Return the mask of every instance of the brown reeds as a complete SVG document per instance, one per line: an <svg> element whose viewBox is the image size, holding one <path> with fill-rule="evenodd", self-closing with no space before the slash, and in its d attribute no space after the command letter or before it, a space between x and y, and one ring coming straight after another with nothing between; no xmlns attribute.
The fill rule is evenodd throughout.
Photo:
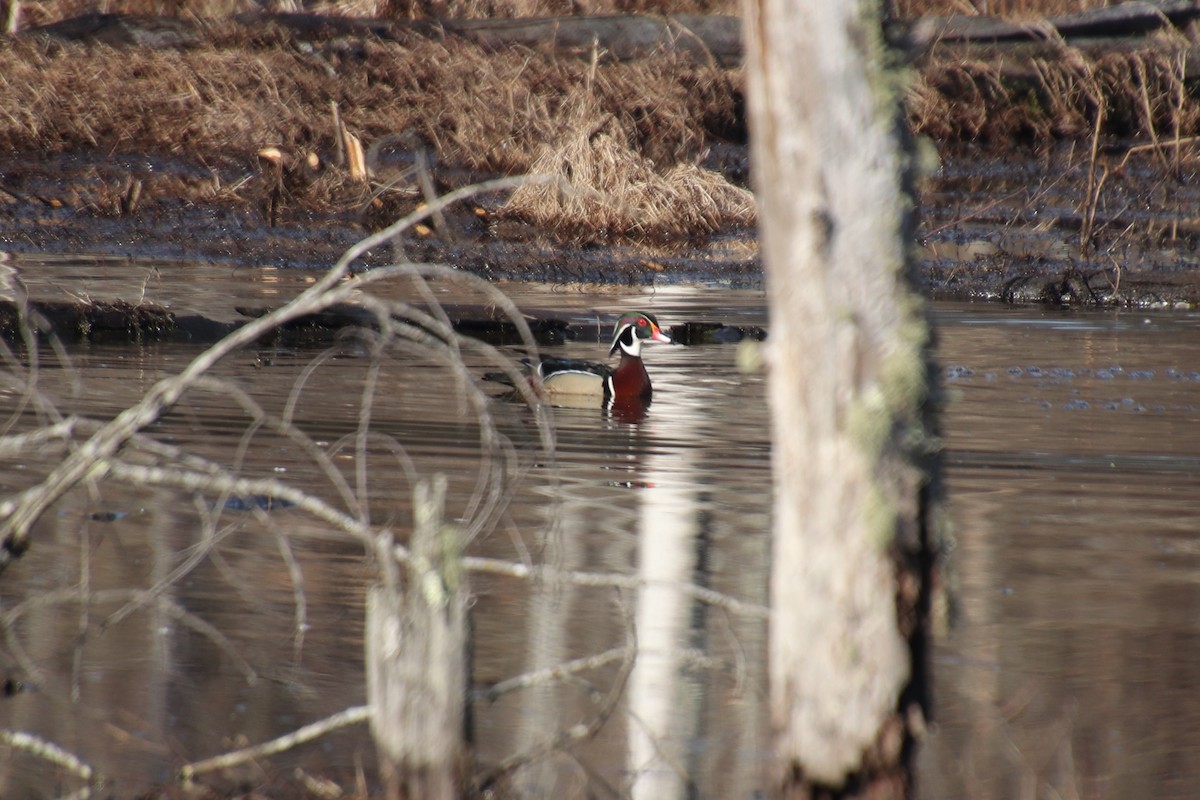
<svg viewBox="0 0 1200 800"><path fill-rule="evenodd" d="M722 177L690 163L680 163L662 171L632 147L627 132L613 115L604 111L589 88L583 88L568 97L569 114L564 118L562 132L555 142L543 146L531 169L535 174L547 174L561 179L557 182L525 185L514 192L505 207L506 213L568 235L587 238L613 234L647 237L679 236L712 232L725 227L751 225L756 217L753 194L730 184Z"/></svg>
<svg viewBox="0 0 1200 800"><path fill-rule="evenodd" d="M257 153L268 147L330 163L349 134L367 146L407 133L426 143L439 164L480 174L515 175L531 171L547 149L578 135L570 126L595 122L575 118L578 86L588 85L588 105L597 119L603 118L619 156L611 162L634 170L620 182L666 192L662 205L675 210L630 224L613 215L603 230L687 234L705 233L731 219L746 219L744 194L693 164L713 140L743 136L739 112L741 81L736 73L670 56L625 63L565 59L519 47L492 53L460 40L433 41L415 36L405 44L369 38L296 46L285 32L268 27L251 32L236 24L205 22L201 43L187 49L153 49L18 38L0 46L0 149L43 154L74 151L176 155L204 163L255 162ZM275 186L272 197L312 204L360 203L362 193L326 173L299 186ZM575 215L554 223L541 211L525 208L521 214L563 229L575 229ZM616 187L608 182L579 190L608 194ZM646 209L625 191L623 203Z"/></svg>
<svg viewBox="0 0 1200 800"><path fill-rule="evenodd" d="M1154 141L1164 133L1176 138L1200 132L1200 104L1183 90L1180 48L1161 46L1139 50L1108 52L1096 55L1065 46L1057 54L991 60L965 59L950 52L933 56L920 70L908 94L908 109L915 129L940 141L971 141L1004 145L1016 142L1040 144L1063 139L1086 139L1094 136L1097 117L1103 116L1102 135L1138 138Z"/></svg>
<svg viewBox="0 0 1200 800"><path fill-rule="evenodd" d="M540 146L560 133L566 96L587 79L589 64L516 48L491 54L467 42L417 39L405 45L368 39L322 45L307 53L280 41L234 41L237 26L213 25L213 40L186 50L126 48L20 39L0 47L0 149L61 152L72 148L251 155L264 146L336 149L336 131L328 111L334 101L348 129L368 143L382 136L414 129L432 143L443 161L508 173L528 170ZM617 116L643 154L663 165L696 155L710 137L710 128L735 128L741 79L717 67L697 67L669 56L651 61L600 65L592 88L603 109Z"/></svg>
<svg viewBox="0 0 1200 800"><path fill-rule="evenodd" d="M206 0L185 3L180 0L109 0L103 4L107 13L184 16L214 18L239 13L261 11L266 4L279 11L300 11L350 17L397 19L478 19L551 16L567 14L590 15L619 14L739 14L738 0L573 0L568 4L555 0L296 0L267 4L246 0ZM23 27L47 24L96 11L97 4L91 0L27 0L20 3L19 18Z"/></svg>
<svg viewBox="0 0 1200 800"><path fill-rule="evenodd" d="M273 4L278 10L294 10L346 16L404 19L475 19L542 16L646 13L651 14L739 14L739 4L734 0L573 0L568 4L553 0L300 0ZM897 19L910 20L925 16L938 16L988 14L1011 19L1030 19L1061 15L1112 5L1111 0L888 0L889 12ZM190 15L213 17L261 9L262 4L246 0L210 0L185 4L179 0L109 0L104 6L110 13ZM97 5L89 0L40 0L22 3L21 19L25 25L46 24L93 11Z"/></svg>

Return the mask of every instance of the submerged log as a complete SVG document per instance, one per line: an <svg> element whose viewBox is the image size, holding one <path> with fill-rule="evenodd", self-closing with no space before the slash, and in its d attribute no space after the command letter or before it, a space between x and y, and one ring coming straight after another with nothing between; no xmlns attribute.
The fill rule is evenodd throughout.
<svg viewBox="0 0 1200 800"><path fill-rule="evenodd" d="M736 68L743 59L741 21L736 16L689 14L663 15L607 15L478 19L379 19L299 13L253 11L234 15L232 21L254 31L271 25L305 41L325 41L345 37L372 37L400 42L414 35L433 38L460 37L492 50L512 46L549 49L558 54L590 57L594 50L606 59L627 60L666 54L681 55L699 63ZM898 25L899 39L912 52L922 52L942 44L990 46L1039 42L1078 44L1086 41L1092 46L1122 49L1147 46L1147 37L1169 28L1184 32L1200 17L1200 6L1189 0L1131 2L1034 21L1015 21L983 14L927 17ZM202 43L213 20L104 13L92 13L20 31L24 34L121 46L131 45L154 48L191 47Z"/></svg>
<svg viewBox="0 0 1200 800"><path fill-rule="evenodd" d="M463 795L466 754L466 702L468 667L467 584L460 560L463 544L459 528L442 520L446 483L444 475L429 483L419 483L414 492L414 527L407 578L402 587L389 536L381 543L378 553L384 580L370 589L367 597L366 648L368 702L371 708L371 726L389 799L453 800Z"/></svg>
<svg viewBox="0 0 1200 800"><path fill-rule="evenodd" d="M1112 6L1095 8L1042 20L1014 21L986 15L958 15L946 17L924 17L911 25L908 39L909 45L916 49L924 49L939 43L971 42L982 43L1112 38L1128 40L1174 26L1182 30L1200 17L1200 6L1189 0L1173 2L1130 2Z"/></svg>
<svg viewBox="0 0 1200 800"><path fill-rule="evenodd" d="M201 315L178 315L162 305L147 300L135 304L124 301L85 301L27 300L23 304L0 298L0 339L20 341L26 328L70 342L172 341L199 345L218 341L240 327L244 322L228 322ZM321 344L334 341L348 329L377 327L378 320L369 309L350 303L341 303L317 313L302 316L282 326L270 335L273 341L290 345ZM460 334L498 345L523 344L521 333L512 321L476 307L460 309L451 305L452 326ZM579 336L567 320L555 317L527 319L527 325L538 345L560 345ZM244 317L255 319L273 311L275 307L238 307L234 309Z"/></svg>
<svg viewBox="0 0 1200 800"><path fill-rule="evenodd" d="M297 14L254 12L235 16L236 20L250 26L277 25L306 38L370 34L385 39L394 39L415 33L433 38L455 36L469 40L489 49L513 46L551 49L559 54L589 56L595 50L605 59L627 60L665 54L681 54L702 63L713 63L725 67L737 66L741 58L740 20L733 16L684 14L663 16L611 15L483 19L395 20L358 19Z"/></svg>
<svg viewBox="0 0 1200 800"><path fill-rule="evenodd" d="M169 309L152 302L131 303L121 300L111 302L99 301L27 301L20 303L0 298L0 337L10 340L19 340L27 326L69 340L85 339L94 341L127 340L158 340L173 336L179 332L179 320ZM224 328L214 339L226 334L230 329Z"/></svg>
<svg viewBox="0 0 1200 800"><path fill-rule="evenodd" d="M596 50L609 59L627 60L662 54L675 54L687 56L698 62L724 67L738 66L742 57L740 19L731 16L678 14L666 16L593 16L483 20L449 20L436 23L439 27L489 48L513 45L532 47L551 46L558 52L587 55Z"/></svg>
<svg viewBox="0 0 1200 800"><path fill-rule="evenodd" d="M735 67L741 60L740 20L734 16L685 14L662 16L622 15L543 17L501 19L390 20L297 13L248 12L232 16L233 21L253 30L272 25L311 42L356 35L396 41L415 35L437 38L456 36L490 49L513 46L548 48L559 54L590 56L594 50L606 59L625 60L675 53L701 63ZM204 22L189 19L117 14L93 13L25 30L22 35L35 35L75 41L99 42L114 46L132 45L159 48L195 46L205 39Z"/></svg>

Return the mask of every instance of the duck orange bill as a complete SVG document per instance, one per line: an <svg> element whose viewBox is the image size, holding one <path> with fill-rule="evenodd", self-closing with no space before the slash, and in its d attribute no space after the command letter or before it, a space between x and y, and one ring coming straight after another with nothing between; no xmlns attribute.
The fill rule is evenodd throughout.
<svg viewBox="0 0 1200 800"><path fill-rule="evenodd" d="M662 343L672 343L672 339L656 326L652 331L651 340Z"/></svg>

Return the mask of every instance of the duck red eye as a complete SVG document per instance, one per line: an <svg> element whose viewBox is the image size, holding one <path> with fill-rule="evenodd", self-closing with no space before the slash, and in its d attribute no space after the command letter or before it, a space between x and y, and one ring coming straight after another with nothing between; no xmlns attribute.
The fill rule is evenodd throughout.
<svg viewBox="0 0 1200 800"><path fill-rule="evenodd" d="M638 325L644 327L647 325L647 320L644 318L640 318L638 321Z"/></svg>

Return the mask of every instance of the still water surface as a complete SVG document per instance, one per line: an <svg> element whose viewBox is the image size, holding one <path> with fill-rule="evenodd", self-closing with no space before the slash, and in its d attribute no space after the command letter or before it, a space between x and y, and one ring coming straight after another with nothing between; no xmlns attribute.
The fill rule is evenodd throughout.
<svg viewBox="0 0 1200 800"><path fill-rule="evenodd" d="M239 407L223 385L192 393L147 434L172 447L238 468L240 475L284 479L338 503L338 484L295 439L251 423L250 402L291 417L349 482L345 491L403 539L410 525L413 476L443 473L451 480L447 514L481 526L470 553L582 572L638 576L648 583L638 590L474 574L474 732L478 761L491 767L520 754L542 753L505 778L506 793L531 797L753 797L766 759L765 621L752 608L765 602L769 562L769 447L762 377L739 373L731 345L647 348L656 394L646 418L634 425L589 409L556 412L554 454L539 449L535 414L517 403L488 404L497 429L516 451L508 502L481 515L480 475L488 470L476 410L459 400L453 375L434 361L397 352L375 361L363 346L347 341L325 351L272 349L239 353L214 373L249 395ZM1200 506L1193 487L1200 463L1200 315L1065 312L939 305L935 314L946 379L946 477L953 541L946 574L950 595L935 647L935 726L921 753L920 794L930 798L1191 796L1200 784L1200 694L1194 690L1200 651ZM375 574L361 544L289 507L262 511L172 488L136 490L109 479L66 496L34 530L32 550L0 577L0 676L29 688L0 701L0 727L44 735L112 777L118 797L170 780L180 765L275 736L365 701L361 641L363 595ZM78 346L69 361L44 353L38 386L59 409L108 417L195 355L194 347ZM509 291L521 305L609 323L622 308L649 308L667 325L688 319L764 325L763 296L710 289L615 293L514 286ZM327 777L349 790L373 777L371 742L361 724L250 767L203 779L217 785ZM29 754L0 752L0 797L48 796L80 787L79 780ZM597 664L492 697L484 691L511 678L598 654ZM32 484L57 452L0 466L3 493ZM368 365L381 370L369 420L372 436L359 454L353 442ZM663 587L682 582L708 587L748 605L722 608ZM549 351L557 355L603 360L606 344L581 340ZM126 454L131 463L163 463L143 450ZM2 388L0 408L14 409L19 393ZM636 638L640 657L630 665L622 656ZM13 426L28 427L34 411L26 408Z"/></svg>
<svg viewBox="0 0 1200 800"><path fill-rule="evenodd" d="M956 545L949 560L955 613L937 645L938 732L923 755L922 790L929 797L1192 797L1200 787L1200 670L1200 495L1200 317L1194 314L1088 313L963 307L939 309L937 317L951 400L945 422L947 484Z"/></svg>

